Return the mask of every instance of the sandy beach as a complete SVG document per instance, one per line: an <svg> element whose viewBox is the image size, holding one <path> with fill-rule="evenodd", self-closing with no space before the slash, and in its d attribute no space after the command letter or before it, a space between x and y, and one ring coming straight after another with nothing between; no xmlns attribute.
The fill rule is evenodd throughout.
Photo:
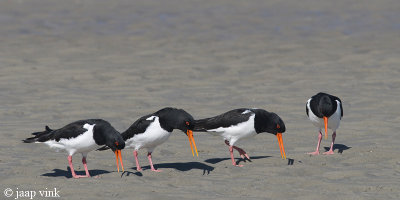
<svg viewBox="0 0 400 200"><path fill-rule="evenodd" d="M164 199L305 199L400 199L400 156L399 152L400 88L400 2L396 0L366 1L347 0L327 1L312 0L286 1L262 1L217 0L213 1L109 0L0 0L0 192L0 199ZM286 129L283 139L288 159L282 160L275 135L263 133L237 144L251 156L253 162L241 161L242 168L232 166L228 149L222 138L205 133L193 133L199 152L199 157L192 156L186 134L175 130L169 140L153 151L153 163L162 173L150 172L145 150L139 151L139 159L145 171L136 171L132 149L122 150L125 172L117 173L112 151L88 153L88 167L91 174L100 178L72 179L68 166L67 153L56 152L43 144L24 144L21 140L30 136L30 133L44 130L45 124L56 129L79 119L100 118L107 120L119 131L125 131L137 118L168 106L183 108L195 118L211 117L238 107L261 108L276 113L285 121ZM318 133L305 114L305 104L310 97L320 91L331 93L343 100L344 116L336 136L335 154L331 156L311 156L304 154L315 150ZM74 155L73 162L78 174L85 174L80 155ZM56 191L60 197L40 197L40 191ZM35 191L35 197L17 197L18 192ZM331 142L330 138L321 142L323 152L328 149Z"/></svg>

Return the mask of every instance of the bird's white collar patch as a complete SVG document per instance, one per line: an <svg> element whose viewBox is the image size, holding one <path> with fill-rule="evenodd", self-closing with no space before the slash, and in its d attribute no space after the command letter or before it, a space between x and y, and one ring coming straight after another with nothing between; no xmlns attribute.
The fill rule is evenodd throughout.
<svg viewBox="0 0 400 200"><path fill-rule="evenodd" d="M146 119L147 120L152 121L157 117L155 116L151 116Z"/></svg>
<svg viewBox="0 0 400 200"><path fill-rule="evenodd" d="M252 112L249 110L245 110L245 111L240 114L246 114Z"/></svg>
<svg viewBox="0 0 400 200"><path fill-rule="evenodd" d="M85 124L84 124L83 128L88 129L86 130L93 129L93 127L97 124L93 124L91 125L87 123Z"/></svg>

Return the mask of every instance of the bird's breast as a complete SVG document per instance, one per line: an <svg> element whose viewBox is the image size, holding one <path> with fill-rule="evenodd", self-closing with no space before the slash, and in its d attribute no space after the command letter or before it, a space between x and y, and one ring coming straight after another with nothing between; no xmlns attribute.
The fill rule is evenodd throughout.
<svg viewBox="0 0 400 200"><path fill-rule="evenodd" d="M159 145L165 142L169 137L171 133L167 131L161 127L159 121L157 116L156 120L152 123L149 126L143 133L137 134L133 137L127 140L125 145L129 148L134 148L136 149L150 147L154 147Z"/></svg>
<svg viewBox="0 0 400 200"><path fill-rule="evenodd" d="M208 130L208 132L213 132L218 133L224 137L230 137L234 136L239 137L245 137L249 136L254 135L256 134L254 126L254 122L255 114L252 114L247 121L242 122L235 125L232 125L228 127L221 127L214 129Z"/></svg>

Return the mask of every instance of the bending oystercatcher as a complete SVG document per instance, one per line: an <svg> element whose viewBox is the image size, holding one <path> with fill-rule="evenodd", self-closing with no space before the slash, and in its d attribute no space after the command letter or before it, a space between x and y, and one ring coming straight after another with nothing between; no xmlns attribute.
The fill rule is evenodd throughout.
<svg viewBox="0 0 400 200"><path fill-rule="evenodd" d="M332 137L332 142L329 151L325 152L326 155L334 154L333 150L333 146L335 141L336 135L336 131L339 126L341 118L343 117L343 111L342 104L341 100L337 97L329 94L320 92L310 98L307 102L306 107L306 111L307 115L313 124L313 125L317 127L319 131L317 148L315 152L311 152L307 154L315 155L319 155L319 149L322 138L321 128L325 128L325 139L327 139L327 128L332 129L333 132Z"/></svg>
<svg viewBox="0 0 400 200"><path fill-rule="evenodd" d="M264 132L268 132L277 136L282 158L286 158L282 137L282 133L286 130L284 122L277 114L261 109L255 109L242 108L238 109L235 109L214 117L204 119L196 120L194 131L203 131L213 133L222 136L229 147L230 154L233 166L243 167L240 165L236 164L233 154L233 149L237 150L242 158L251 159L244 150L234 145L239 140Z"/></svg>
<svg viewBox="0 0 400 200"><path fill-rule="evenodd" d="M147 115L140 118L131 125L126 131L121 134L126 144L126 148L132 148L134 149L133 153L135 158L136 166L138 171L141 171L142 169L139 164L138 157L138 149L146 148L148 152L147 156L149 161L150 165L152 171L160 172L162 170L156 170L153 165L151 155L154 149L159 145L165 142L169 137L173 129L178 129L182 131L187 134L191 147L193 156L194 156L193 147L194 145L197 157L198 155L197 148L194 140L192 131L194 126L194 120L192 116L185 111L181 109L167 107L160 110L152 114ZM104 147L98 150L108 149Z"/></svg>
<svg viewBox="0 0 400 200"><path fill-rule="evenodd" d="M68 160L73 178L91 177L87 168L86 159L88 152L95 150L104 145L106 145L114 151L119 172L118 158L120 160L123 171L123 165L121 151L125 146L125 142L119 132L114 129L107 121L100 119L88 119L86 120L80 120L69 124L60 129L52 130L47 125L45 131L41 132L31 133L36 136L22 140L26 143L44 143L50 146L50 148L54 148L58 150L64 150L68 152ZM86 174L85 176L75 174L72 162L72 156L76 153L82 153L82 162L84 166Z"/></svg>

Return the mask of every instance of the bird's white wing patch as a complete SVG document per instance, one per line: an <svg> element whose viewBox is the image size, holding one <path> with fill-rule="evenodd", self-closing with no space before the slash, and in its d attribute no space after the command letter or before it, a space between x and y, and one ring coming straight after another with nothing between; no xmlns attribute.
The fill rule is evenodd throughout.
<svg viewBox="0 0 400 200"><path fill-rule="evenodd" d="M246 114L252 112L249 110L245 110L245 111L240 114Z"/></svg>
<svg viewBox="0 0 400 200"><path fill-rule="evenodd" d="M88 130L93 130L93 129L96 124L91 125L86 123L87 124L84 124L83 128L87 129Z"/></svg>
<svg viewBox="0 0 400 200"><path fill-rule="evenodd" d="M145 120L152 121L158 116L151 116L147 118L147 119Z"/></svg>

